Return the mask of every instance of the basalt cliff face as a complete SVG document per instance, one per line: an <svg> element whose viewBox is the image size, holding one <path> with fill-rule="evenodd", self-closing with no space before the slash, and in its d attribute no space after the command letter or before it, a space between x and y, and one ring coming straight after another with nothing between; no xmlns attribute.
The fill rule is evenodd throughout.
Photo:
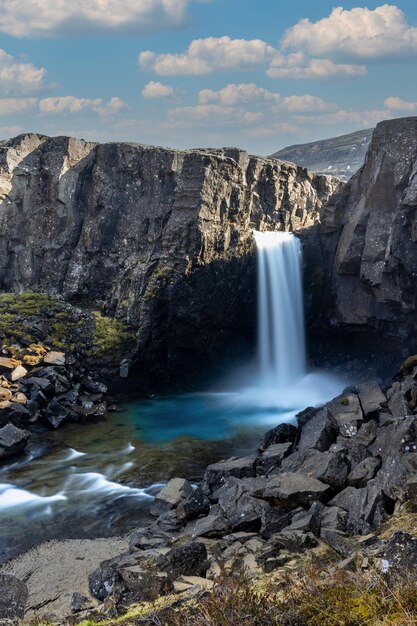
<svg viewBox="0 0 417 626"><path fill-rule="evenodd" d="M380 123L374 132L365 163L361 169L332 201L323 216L320 233L324 262L324 288L328 295L325 317L329 325L344 328L369 327L388 335L406 338L415 337L417 323L417 117L394 120Z"/></svg>
<svg viewBox="0 0 417 626"><path fill-rule="evenodd" d="M31 290L62 294L66 299L87 307L103 308L106 313L124 319L138 329L136 360L157 376L168 371L183 375L196 370L196 362L204 369L221 356L236 354L236 346L244 346L253 341L256 292L252 229L303 230L319 224L324 207L340 184L337 179L313 175L292 164L255 157L237 149L178 151L127 143L101 145L73 139L26 135L0 143L0 289L10 291Z"/></svg>

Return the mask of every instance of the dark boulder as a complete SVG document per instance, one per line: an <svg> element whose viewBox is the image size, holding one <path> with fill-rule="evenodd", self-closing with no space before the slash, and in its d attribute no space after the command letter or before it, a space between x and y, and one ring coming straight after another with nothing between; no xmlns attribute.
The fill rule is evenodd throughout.
<svg viewBox="0 0 417 626"><path fill-rule="evenodd" d="M282 462L291 452L293 445L290 441L286 443L280 443L269 446L261 456L261 458L257 467L257 475L263 475L268 473L271 471L280 467Z"/></svg>
<svg viewBox="0 0 417 626"><path fill-rule="evenodd" d="M344 451L335 451L321 452L313 449L296 452L285 459L282 464L281 469L285 472L296 472L303 475L317 479L337 489L341 489L345 486L350 467Z"/></svg>
<svg viewBox="0 0 417 626"><path fill-rule="evenodd" d="M296 507L300 505L309 506L313 501L320 500L329 492L329 486L316 479L305 476L295 473L282 473L282 474L271 476L266 479L264 488L260 497L274 505L283 505L289 507L291 506Z"/></svg>
<svg viewBox="0 0 417 626"><path fill-rule="evenodd" d="M208 466L204 477L205 481L211 490L214 490L222 486L228 477L243 478L255 477L256 471L257 457L253 456L228 459Z"/></svg>
<svg viewBox="0 0 417 626"><path fill-rule="evenodd" d="M24 617L28 596L28 590L26 586L22 581L11 575L0 575L0 620L4 620L5 624L7 619L12 623L20 622Z"/></svg>
<svg viewBox="0 0 417 626"><path fill-rule="evenodd" d="M210 501L200 486L186 498L180 501L176 509L176 516L182 521L186 521L194 519L209 512L210 505Z"/></svg>
<svg viewBox="0 0 417 626"><path fill-rule="evenodd" d="M271 446L278 444L294 443L296 441L298 434L298 430L293 424L283 423L264 434L260 441L259 448L260 451L264 451Z"/></svg>
<svg viewBox="0 0 417 626"><path fill-rule="evenodd" d="M325 406L324 408L318 410L314 409L309 410L309 419L304 422L304 415L302 418L302 426L300 438L297 446L298 450L308 450L312 448L316 448L320 451L326 451L335 440L338 432L338 426L336 421ZM300 414L296 418L300 420Z"/></svg>
<svg viewBox="0 0 417 626"><path fill-rule="evenodd" d="M0 460L5 459L23 452L26 446L30 433L27 431L19 429L11 423L9 423L0 430Z"/></svg>
<svg viewBox="0 0 417 626"><path fill-rule="evenodd" d="M387 569L395 568L401 570L402 577L409 573L415 572L417 565L417 538L408 533L398 531L393 534L389 540L386 546L380 555L383 559L387 561Z"/></svg>
<svg viewBox="0 0 417 626"><path fill-rule="evenodd" d="M163 567L172 579L175 579L182 575L205 577L206 573L209 568L209 563L207 559L207 550L205 544L198 542L193 542L172 549L166 556Z"/></svg>
<svg viewBox="0 0 417 626"><path fill-rule="evenodd" d="M359 384L357 389L364 416L367 419L371 419L377 417L382 410L387 407L387 400L379 385L376 381L370 381L365 383Z"/></svg>
<svg viewBox="0 0 417 626"><path fill-rule="evenodd" d="M381 466L381 462L379 458L369 457L363 461L356 466L350 473L347 479L348 485L356 487L364 487L375 475Z"/></svg>
<svg viewBox="0 0 417 626"><path fill-rule="evenodd" d="M182 500L185 500L193 494L193 487L189 482L181 478L175 478L170 480L167 484L156 496L150 511L151 515L158 517L171 510L176 509Z"/></svg>

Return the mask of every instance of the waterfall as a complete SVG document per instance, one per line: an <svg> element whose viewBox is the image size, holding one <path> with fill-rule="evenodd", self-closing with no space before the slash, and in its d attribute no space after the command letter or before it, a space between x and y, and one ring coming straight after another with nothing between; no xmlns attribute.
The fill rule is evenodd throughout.
<svg viewBox="0 0 417 626"><path fill-rule="evenodd" d="M302 252L299 240L292 234L280 232L254 232L258 253L258 345L262 386L282 390L295 385L306 375L306 358L302 280Z"/></svg>

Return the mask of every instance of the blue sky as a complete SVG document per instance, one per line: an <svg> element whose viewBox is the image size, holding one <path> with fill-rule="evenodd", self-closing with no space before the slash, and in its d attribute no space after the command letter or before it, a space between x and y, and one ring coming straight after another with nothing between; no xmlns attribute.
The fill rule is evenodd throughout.
<svg viewBox="0 0 417 626"><path fill-rule="evenodd" d="M310 141L374 126L381 119L417 114L417 4L415 0L399 1L394 4L378 2L354 2L255 0L70 0L0 0L0 138L31 131L52 135L69 134L95 141L133 141L181 148L234 145L265 155L289 144Z"/></svg>

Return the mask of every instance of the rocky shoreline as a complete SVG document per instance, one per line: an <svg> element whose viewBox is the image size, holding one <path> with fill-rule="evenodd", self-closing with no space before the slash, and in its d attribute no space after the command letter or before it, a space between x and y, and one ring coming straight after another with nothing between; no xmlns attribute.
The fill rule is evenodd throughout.
<svg viewBox="0 0 417 626"><path fill-rule="evenodd" d="M377 531L388 517L397 515L407 503L417 498L417 356L406 361L390 386L383 390L374 380L346 390L321 408L309 408L297 415L297 425L281 424L263 436L256 454L243 458L233 458L208 466L202 483L196 486L181 478L172 479L155 499L151 512L156 522L129 534L129 551L101 563L89 577L90 598L76 591L67 610L71 624L85 619L111 619L123 614L132 604L154 602L161 597L182 594L186 597L208 592L224 573L244 572L251 577L277 572L324 545L331 548L339 562L350 565L359 549L380 572L394 571L399 567L405 570L415 563L416 538L406 533L393 533L382 540ZM54 622L64 617L51 614L49 618ZM2 569L12 571L13 562Z"/></svg>

